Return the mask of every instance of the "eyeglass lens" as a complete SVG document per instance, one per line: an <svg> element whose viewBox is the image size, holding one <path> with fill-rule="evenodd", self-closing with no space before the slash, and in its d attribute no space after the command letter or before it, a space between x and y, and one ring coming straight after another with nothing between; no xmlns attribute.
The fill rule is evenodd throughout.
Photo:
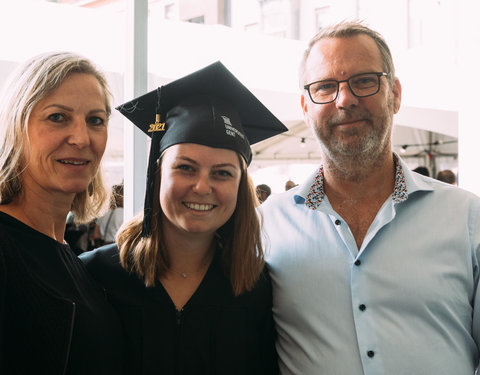
<svg viewBox="0 0 480 375"><path fill-rule="evenodd" d="M346 80L350 89L355 96L360 97L373 95L379 91L380 83L380 78L378 74L372 73L367 73L365 74L357 75ZM312 83L308 88L312 101L320 104L334 101L338 95L339 87L339 81L333 80L325 80Z"/></svg>

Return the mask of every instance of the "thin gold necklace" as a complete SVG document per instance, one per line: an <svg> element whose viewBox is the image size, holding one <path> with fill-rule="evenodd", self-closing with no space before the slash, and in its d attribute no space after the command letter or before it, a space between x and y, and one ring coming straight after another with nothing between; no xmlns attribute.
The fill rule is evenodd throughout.
<svg viewBox="0 0 480 375"><path fill-rule="evenodd" d="M188 274L184 272L180 272L175 270L171 268L168 269L173 272L178 274L179 275L184 278L187 278L188 276Z"/></svg>
<svg viewBox="0 0 480 375"><path fill-rule="evenodd" d="M187 273L188 272L181 272L169 267L169 270L179 275L183 278L185 279L189 277L187 276L203 271L205 266L210 263L213 258L213 254L209 254L206 258L206 259L201 265L198 270Z"/></svg>

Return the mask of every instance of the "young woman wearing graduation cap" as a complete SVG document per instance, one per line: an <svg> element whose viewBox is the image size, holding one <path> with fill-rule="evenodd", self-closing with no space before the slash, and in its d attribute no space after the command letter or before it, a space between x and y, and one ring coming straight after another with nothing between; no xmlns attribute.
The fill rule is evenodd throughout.
<svg viewBox="0 0 480 375"><path fill-rule="evenodd" d="M222 64L218 62L120 106L119 110L137 126L152 137L144 211L122 227L117 237L117 245L110 245L80 256L90 271L105 287L122 319L128 354L125 359L126 372L130 374L277 374L278 368L275 347L275 332L272 314L271 286L260 242L260 224L255 209L258 202L247 169L252 157L250 145L287 130Z"/></svg>

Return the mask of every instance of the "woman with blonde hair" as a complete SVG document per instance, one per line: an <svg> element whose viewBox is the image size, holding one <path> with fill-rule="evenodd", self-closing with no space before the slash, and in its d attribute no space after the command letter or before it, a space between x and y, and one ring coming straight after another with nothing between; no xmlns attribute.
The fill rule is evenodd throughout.
<svg viewBox="0 0 480 375"><path fill-rule="evenodd" d="M173 82L121 106L119 110L147 134L152 136L144 211L123 226L117 236L117 246L110 245L81 256L88 268L105 287L120 314L125 331L128 356L126 363L128 374L276 374L278 370L276 355L270 278L266 269L260 239L260 224L255 209L258 204L254 188L247 171L252 156L250 144L283 132L287 129L219 62Z"/></svg>
<svg viewBox="0 0 480 375"><path fill-rule="evenodd" d="M73 53L60 52L39 55L19 66L5 85L0 104L0 374L118 374L120 370L121 338L118 316L107 302L103 290L94 281L64 239L67 214L71 211L79 221L87 222L100 213L106 201L106 192L103 186L100 165L107 141L107 125L110 114L110 95L105 77L90 61Z"/></svg>

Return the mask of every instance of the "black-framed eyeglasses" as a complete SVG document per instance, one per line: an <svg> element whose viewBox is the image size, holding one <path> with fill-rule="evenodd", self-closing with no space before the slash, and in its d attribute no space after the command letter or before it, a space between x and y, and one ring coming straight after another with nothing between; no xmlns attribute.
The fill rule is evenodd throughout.
<svg viewBox="0 0 480 375"><path fill-rule="evenodd" d="M364 73L355 75L345 80L338 81L333 79L316 81L308 84L304 86L304 89L308 91L311 101L317 104L326 104L335 101L338 95L340 83L345 82L347 83L350 90L355 97L366 97L374 95L380 91L380 78L383 76L388 76L388 73L382 72L372 72L370 73Z"/></svg>

